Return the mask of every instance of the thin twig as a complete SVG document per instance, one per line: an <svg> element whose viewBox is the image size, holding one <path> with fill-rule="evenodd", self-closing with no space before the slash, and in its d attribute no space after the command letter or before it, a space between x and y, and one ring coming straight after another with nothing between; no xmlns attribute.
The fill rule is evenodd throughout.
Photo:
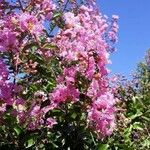
<svg viewBox="0 0 150 150"><path fill-rule="evenodd" d="M24 10L21 0L18 0L18 2L20 6L22 11L24 12Z"/></svg>

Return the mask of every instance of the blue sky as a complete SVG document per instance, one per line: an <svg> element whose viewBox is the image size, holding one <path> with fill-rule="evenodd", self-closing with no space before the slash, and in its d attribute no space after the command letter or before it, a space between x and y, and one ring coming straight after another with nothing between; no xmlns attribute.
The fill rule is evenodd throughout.
<svg viewBox="0 0 150 150"><path fill-rule="evenodd" d="M122 74L128 77L129 77L137 65L137 63L143 59L147 49L150 48L150 0L97 0L97 3L100 7L101 12L106 15L110 17L114 14L119 15L119 32L118 37L119 39L117 45L116 43L117 50L118 51L111 55L112 65L109 66L109 69L111 69L112 73L117 73Z"/></svg>

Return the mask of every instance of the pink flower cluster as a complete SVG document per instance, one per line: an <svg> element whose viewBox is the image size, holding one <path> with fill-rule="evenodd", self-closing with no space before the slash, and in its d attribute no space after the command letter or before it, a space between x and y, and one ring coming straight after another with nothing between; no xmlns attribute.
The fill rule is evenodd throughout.
<svg viewBox="0 0 150 150"><path fill-rule="evenodd" d="M0 100L1 100L3 105L1 106L4 107L8 104L8 105L12 105L13 103L13 93L17 92L14 90L16 89L14 85L11 83L7 82L8 80L9 73L7 68L6 67L5 63L1 60L0 61ZM1 108L1 110L3 110L6 108Z"/></svg>
<svg viewBox="0 0 150 150"><path fill-rule="evenodd" d="M25 34L25 36L32 34L30 35L41 36L39 35L43 34L43 26L41 22L35 17L34 16L27 13L21 13L20 15L16 14L8 16L6 16L6 18L2 20L0 20L0 52L12 52L14 53L19 52L24 45L23 45L26 41L26 39L22 38L22 34Z"/></svg>
<svg viewBox="0 0 150 150"><path fill-rule="evenodd" d="M52 101L52 105L55 107L60 106L58 105L62 102L68 102L66 101L70 102L74 102L78 101L79 96L79 92L76 88L71 85L66 86L61 84L57 85L57 86L53 92L54 93L50 93L50 95L49 99Z"/></svg>
<svg viewBox="0 0 150 150"><path fill-rule="evenodd" d="M52 128L53 126L53 125L57 124L56 120L50 117L46 119L44 119L45 117L45 109L41 109L40 106L36 105L31 109L31 110L29 114L30 117L26 119L30 119L27 121L29 121L28 126L27 126L29 130L41 129L39 128L43 127Z"/></svg>
<svg viewBox="0 0 150 150"><path fill-rule="evenodd" d="M38 100L29 106L28 105L28 101L23 100L20 95L21 95L25 92L23 88L17 85L16 77L17 73L18 66L21 62L19 57L23 54L23 49L28 43L33 42L40 43L40 36L45 36L43 22L44 24L44 20L52 17L53 13L52 13L55 8L55 4L50 0L25 2L20 2L20 9L18 6L19 4L16 2L7 3L2 0L0 0L0 52L1 56L0 61L0 117L2 121L4 113L7 113L9 107L12 107L11 115L16 117L19 124L26 125L28 129L34 129L38 128L42 126L50 128L56 123L55 119L51 118L44 120L45 114L52 108L46 107L41 109L39 104L41 104L44 100ZM10 65L13 66L13 74L8 68L11 66L7 66L3 60L3 55L9 57ZM13 7L14 9L17 5L16 10L12 11L7 8ZM12 79L8 78L12 75ZM32 13L29 8L32 8ZM34 3L35 5L31 5ZM14 80L14 82L11 81Z"/></svg>
<svg viewBox="0 0 150 150"><path fill-rule="evenodd" d="M112 16L113 22L112 23L112 27L108 34L109 38L112 42L116 42L117 40L116 34L118 31L118 27L117 20L120 18L118 16L114 15Z"/></svg>
<svg viewBox="0 0 150 150"><path fill-rule="evenodd" d="M35 0L32 2L36 4L34 5L36 5L39 10L40 8L40 16L44 19L50 20L52 18L53 12L56 8L56 6L53 2L53 0Z"/></svg>
<svg viewBox="0 0 150 150"><path fill-rule="evenodd" d="M4 60L0 59L0 80L4 81L8 79L9 72L8 71L6 68L6 66L3 61Z"/></svg>
<svg viewBox="0 0 150 150"><path fill-rule="evenodd" d="M115 102L113 95L110 93L108 92L104 94L106 95L102 95L96 99L93 103L93 105L88 111L88 120L89 126L90 126L99 133L99 137L101 137L112 134L112 132L115 126L115 118L114 114L115 110L114 106Z"/></svg>
<svg viewBox="0 0 150 150"><path fill-rule="evenodd" d="M91 103L86 106L85 114L87 114L87 125L95 131L98 135L103 137L111 134L115 125L115 115L114 117L115 110L114 106L115 102L112 92L109 88L109 84L108 71L106 65L110 63L109 57L112 46L117 40L116 34L118 30L117 21L118 17L113 15L111 23L103 16L98 11L95 7L95 2L92 0L88 0L86 5L81 5L77 10L71 9L71 11L65 11L65 8L61 10L60 16L51 21L59 26L61 19L62 25L58 33L51 38L47 37L47 31L43 24L45 21L49 21L53 18L54 10L56 11L56 4L54 4L52 0L32 0L19 5L17 3L17 8L9 14L4 8L1 12L1 7L3 7L3 1L0 0L0 53L2 58L6 55L9 60L9 65L13 68L14 82L12 83L8 77L10 76L10 71L2 59L0 59L0 117L3 118L2 114L7 113L7 106L11 106L13 108L12 115L16 117L19 124L25 126L30 130L40 129L42 127L52 128L57 123L55 119L50 117L46 118L46 115L49 111L60 107L62 103L69 103L73 104L82 101L80 95L83 94L91 100ZM17 73L24 71L30 77L36 78L32 75L33 71L38 74L38 69L36 67L41 65L33 61L36 59L44 62L44 58L46 59L45 63L50 62L52 58L59 60L60 74L55 76L56 86L49 94L45 93L42 88L41 91L37 91L26 100L22 97L28 93L29 87L20 87L16 80ZM56 46L57 51L51 53L51 46ZM42 107L42 105L46 100L49 101L49 105ZM25 80L30 87L32 80ZM43 48L47 43L50 48L46 49ZM49 54L48 58L42 54ZM43 79L46 83L49 79ZM33 80L36 86L37 81ZM37 56L34 59L33 56Z"/></svg>
<svg viewBox="0 0 150 150"><path fill-rule="evenodd" d="M17 20L19 20L19 26L22 32L28 31L32 34L34 34L38 36L41 34L44 27L43 28L42 22L38 21L38 19L34 16L27 13L21 13L23 14L19 15Z"/></svg>
<svg viewBox="0 0 150 150"><path fill-rule="evenodd" d="M88 96L91 100L93 104L88 111L88 125L90 126L92 125L96 131L98 133L102 136L110 135L114 127L115 116L114 115L114 101L115 101L110 89L108 87L108 83L109 81L107 77L108 71L106 66L109 62L109 52L111 48L111 43L108 42L109 39L112 43L116 42L116 34L118 29L117 22L118 16L113 16L112 25L110 29L109 23L105 18L91 7L86 6L82 5L76 14L72 12L66 12L64 15L65 27L59 31L59 32L53 40L54 43L58 46L59 50L59 56L62 60L61 64L66 63L76 62L76 64L71 67L64 67L62 75L63 77L58 79L58 85L51 94L51 98L50 98L53 103L57 103L56 106L59 106L60 102L67 102L70 97L70 93L72 101L76 100L80 100L78 95L82 92L76 88L77 73L84 77L90 82L85 90L84 94ZM68 85L72 86L74 90L73 94L70 86L68 90ZM62 79L64 85L60 84Z"/></svg>
<svg viewBox="0 0 150 150"><path fill-rule="evenodd" d="M0 52L4 52L6 51L13 52L17 52L18 50L19 43L18 42L16 35L17 34L10 29L6 27L2 28L4 27L0 26Z"/></svg>
<svg viewBox="0 0 150 150"><path fill-rule="evenodd" d="M5 109L6 112L6 106L11 106L15 103L13 102L17 102L19 100L14 98L16 93L19 91L19 87L18 87L12 83L10 82L8 82L9 72L6 65L5 64L1 59L0 61L0 101L2 105L0 107L0 111L1 109L0 113L3 113Z"/></svg>
<svg viewBox="0 0 150 150"><path fill-rule="evenodd" d="M37 129L41 127L45 127L52 128L53 125L57 123L56 122L55 119L51 118L50 117L45 120L44 121L45 115L45 114L52 108L48 107L41 108L40 105L35 104L37 103L41 104L44 100L45 102L46 95L42 92L38 91L35 95L36 101L33 101L35 102L31 104L30 109L28 108L26 103L25 100L24 100L17 95L21 92L22 92L22 88L19 86L10 82L8 76L9 78L9 72L6 65L5 64L1 59L0 62L0 105L0 118L2 122L3 120L3 114L7 112L8 106L13 108L13 111L11 112L12 116L16 117L19 124L22 125L26 125L26 126L29 130L33 130ZM37 98L40 97L39 99Z"/></svg>

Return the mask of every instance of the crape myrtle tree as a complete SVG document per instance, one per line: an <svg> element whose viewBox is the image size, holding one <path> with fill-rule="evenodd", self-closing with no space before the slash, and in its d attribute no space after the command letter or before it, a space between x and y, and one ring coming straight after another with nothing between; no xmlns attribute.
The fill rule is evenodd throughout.
<svg viewBox="0 0 150 150"><path fill-rule="evenodd" d="M118 17L114 15L110 21L107 16L103 16L99 11L94 0L79 1L71 0L0 0L0 145L1 149L55 149L91 149L106 148L106 145L102 144L105 139L112 134L115 124L115 105L114 90L109 86L108 70L105 66L110 63L109 54L114 51L113 45L117 40L116 34L118 29L117 21Z"/></svg>

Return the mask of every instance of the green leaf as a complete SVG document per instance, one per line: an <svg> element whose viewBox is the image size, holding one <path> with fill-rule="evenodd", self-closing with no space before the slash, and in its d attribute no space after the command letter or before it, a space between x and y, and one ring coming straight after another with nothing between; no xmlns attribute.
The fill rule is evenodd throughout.
<svg viewBox="0 0 150 150"><path fill-rule="evenodd" d="M32 147L34 145L34 141L32 137L31 140L30 138L27 142L27 147L26 148Z"/></svg>
<svg viewBox="0 0 150 150"><path fill-rule="evenodd" d="M71 116L71 118L75 119L77 116L78 115L74 112Z"/></svg>
<svg viewBox="0 0 150 150"><path fill-rule="evenodd" d="M52 110L50 112L50 116L61 116L63 114L61 110L57 109Z"/></svg>
<svg viewBox="0 0 150 150"><path fill-rule="evenodd" d="M141 118L149 122L150 120L150 118L149 118L145 116L141 116Z"/></svg>
<svg viewBox="0 0 150 150"><path fill-rule="evenodd" d="M108 150L109 146L108 144L99 144L98 146L98 150Z"/></svg>
<svg viewBox="0 0 150 150"><path fill-rule="evenodd" d="M59 48L58 47L49 43L47 43L43 45L43 48L47 49L51 49L55 50Z"/></svg>
<svg viewBox="0 0 150 150"><path fill-rule="evenodd" d="M129 117L131 120L132 120L143 115L143 113L137 110L137 113L136 114Z"/></svg>
<svg viewBox="0 0 150 150"><path fill-rule="evenodd" d="M21 128L19 127L14 127L15 133L16 131L17 136L20 135L21 131Z"/></svg>
<svg viewBox="0 0 150 150"><path fill-rule="evenodd" d="M38 43L36 42L32 42L34 43L30 43L24 46L23 51L28 49L32 47L37 47Z"/></svg>
<svg viewBox="0 0 150 150"><path fill-rule="evenodd" d="M142 128L140 123L139 122L135 122L133 125L133 129L142 130L144 129Z"/></svg>
<svg viewBox="0 0 150 150"><path fill-rule="evenodd" d="M59 12L55 12L53 16L53 20L54 19L61 16L61 13Z"/></svg>

